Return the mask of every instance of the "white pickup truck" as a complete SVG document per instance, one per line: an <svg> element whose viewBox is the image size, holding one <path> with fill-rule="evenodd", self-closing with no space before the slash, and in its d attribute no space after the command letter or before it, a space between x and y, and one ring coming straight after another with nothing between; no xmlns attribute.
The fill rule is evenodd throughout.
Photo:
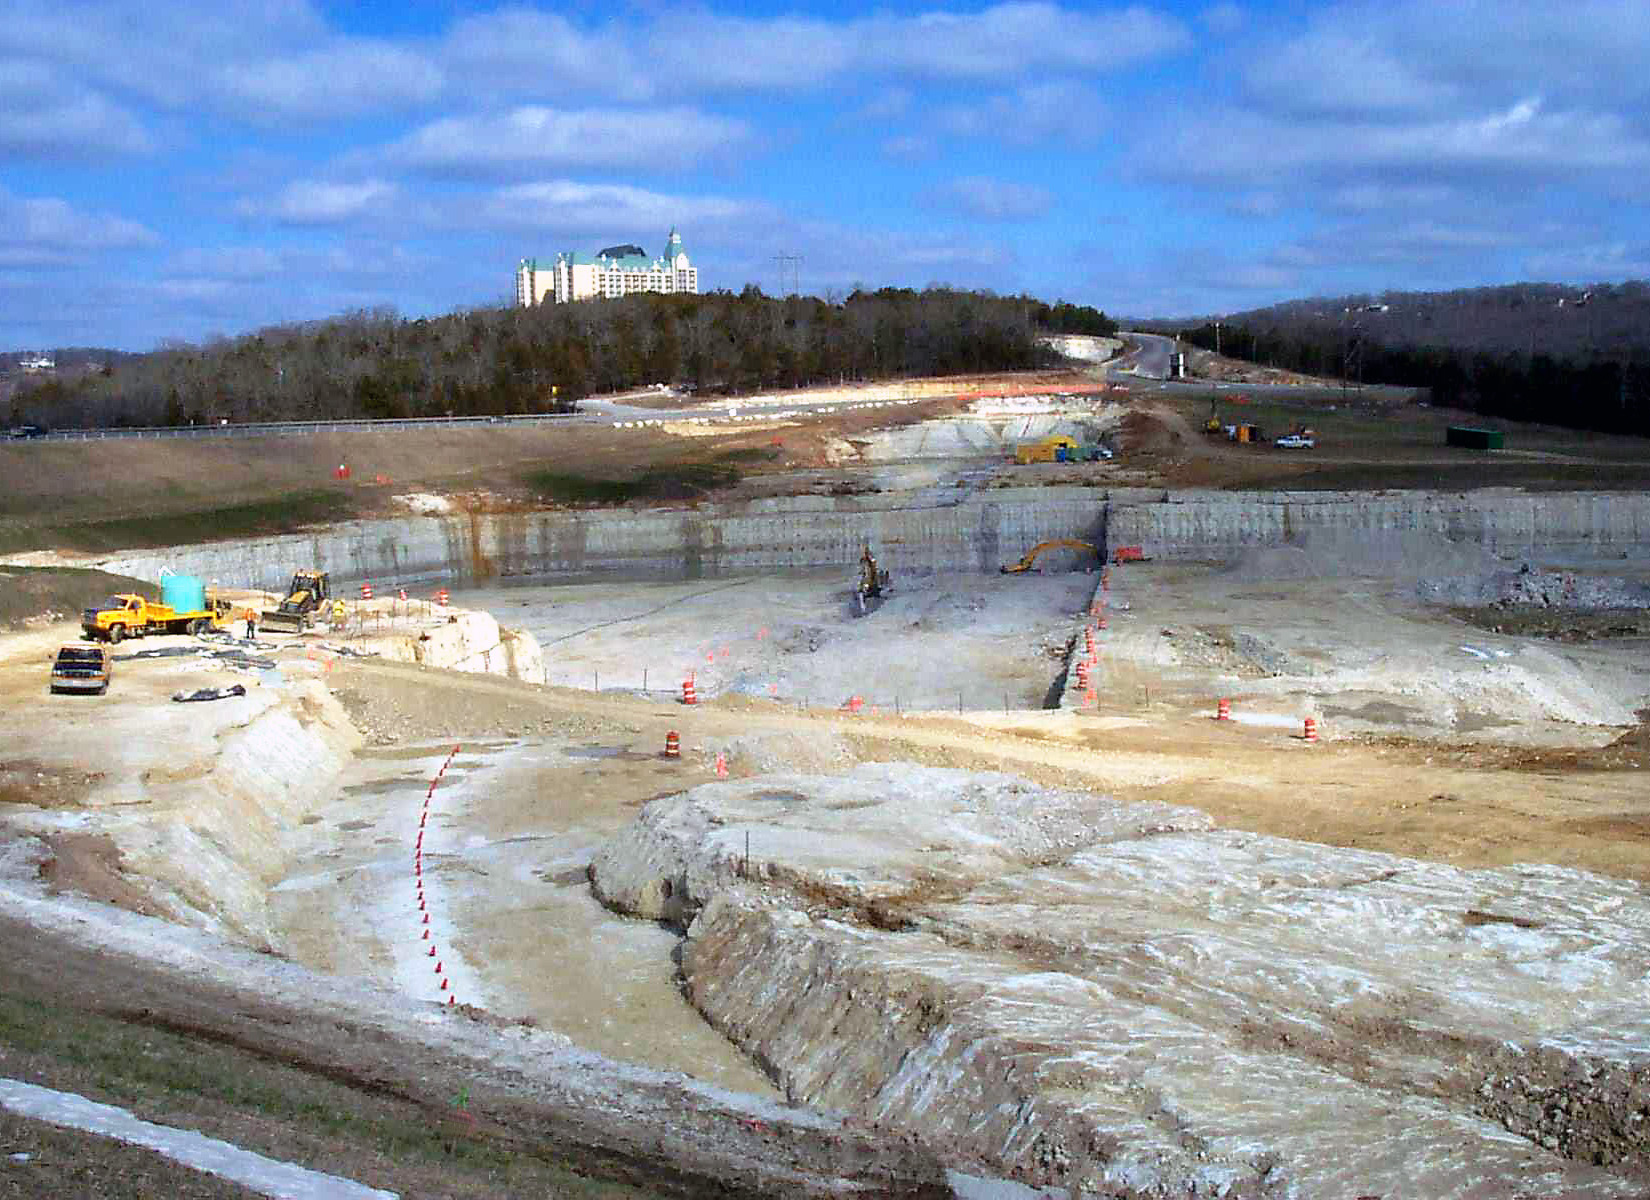
<svg viewBox="0 0 1650 1200"><path fill-rule="evenodd" d="M1279 449L1315 448L1315 440L1309 437L1295 434L1278 437L1274 444Z"/></svg>

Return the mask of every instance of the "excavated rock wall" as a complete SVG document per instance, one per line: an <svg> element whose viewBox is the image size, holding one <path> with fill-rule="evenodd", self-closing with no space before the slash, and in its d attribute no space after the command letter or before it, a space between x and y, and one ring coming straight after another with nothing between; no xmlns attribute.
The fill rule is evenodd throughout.
<svg viewBox="0 0 1650 1200"><path fill-rule="evenodd" d="M1022 1181L1111 1196L1473 1196L1638 1197L1650 1176L1650 1031L1644 982L1650 958L1650 897L1631 883L1541 866L1479 871L1214 829L1194 811L1044 790L1009 778L882 763L836 778L777 776L707 785L651 804L592 863L597 895L617 909L687 926L681 964L689 997L710 1021L763 1063L794 1099L925 1132Z"/></svg>
<svg viewBox="0 0 1650 1200"><path fill-rule="evenodd" d="M1158 492L1152 497L1114 493L1107 523L1110 545L1141 545L1152 558L1229 560L1255 548L1301 543L1363 557L1378 565L1397 567L1417 548L1444 546L1484 550L1504 561L1568 548L1593 554L1622 553L1642 555L1650 539L1650 496L1642 493L1532 493L1484 490L1467 493L1401 492L1284 492L1268 493Z"/></svg>
<svg viewBox="0 0 1650 1200"><path fill-rule="evenodd" d="M112 555L96 564L141 578L158 578L163 567L231 585L278 589L297 568L314 567L332 572L335 582L367 579L383 587L420 580L574 576L603 572L691 578L729 572L856 563L864 545L871 544L884 567L902 571L996 570L1042 540L1066 537L1096 542L1103 528L1103 509L1096 492L1081 487L967 492L961 489L937 503L907 507L890 497L800 497L691 508L440 515L348 523L308 534Z"/></svg>
<svg viewBox="0 0 1650 1200"><path fill-rule="evenodd" d="M1319 569L1432 570L1462 555L1479 554L1504 561L1565 548L1587 554L1641 555L1650 538L1650 495L1623 493L1236 493L1052 487L983 490L947 496L796 497L692 508L429 515L350 523L305 534L111 555L90 565L141 578L158 578L163 567L231 585L276 589L300 566L329 570L337 581L370 580L384 587L420 581L588 575L605 571L671 577L852 564L868 542L884 565L896 571L995 571L1040 541L1071 537L1104 546L1140 545L1152 558L1231 559L1260 548L1309 546L1326 556Z"/></svg>

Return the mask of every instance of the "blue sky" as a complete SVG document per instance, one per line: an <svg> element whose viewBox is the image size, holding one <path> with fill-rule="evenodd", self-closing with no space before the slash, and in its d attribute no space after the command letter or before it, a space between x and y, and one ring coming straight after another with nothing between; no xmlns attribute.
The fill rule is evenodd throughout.
<svg viewBox="0 0 1650 1200"><path fill-rule="evenodd" d="M556 4L167 0L155 3L13 0L0 8L0 350L87 344L139 349L383 305L412 317L505 301L517 259L633 241L655 254L676 225L707 287L780 289L775 255L797 255L803 291L941 283L1088 302L1123 315L1225 313L1295 296L1542 280L1581 283L1650 276L1650 5L1641 0L1151 4Z"/></svg>

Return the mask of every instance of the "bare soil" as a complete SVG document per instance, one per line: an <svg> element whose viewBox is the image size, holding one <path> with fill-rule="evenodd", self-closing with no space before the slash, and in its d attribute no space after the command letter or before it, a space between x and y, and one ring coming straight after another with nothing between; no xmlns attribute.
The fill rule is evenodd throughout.
<svg viewBox="0 0 1650 1200"><path fill-rule="evenodd" d="M770 421L614 429L611 422L257 438L0 444L0 552L50 548L93 550L182 543L397 512L394 495L416 491L449 494L471 508L529 508L555 504L531 482L545 473L597 480L627 480L649 470L712 466L739 478L714 496L729 499L835 487L846 494L877 489L878 467L843 459L841 448L878 430L942 417L993 391L1091 392L1105 381L1105 367L944 382L951 395L888 407L847 407ZM1343 392L1327 387L1238 397L1214 389L1203 397L1135 381L1109 398L1131 404L1119 457L1114 462L1016 467L1005 460L994 467L1005 481L1260 489L1467 488L1639 488L1650 486L1650 462L1641 439L1499 422L1509 435L1506 451L1478 452L1443 446L1445 426L1477 420L1473 415L1396 402L1390 389ZM1310 451L1279 451L1270 444L1239 446L1201 433L1213 398L1225 421L1241 415L1275 435L1301 422L1317 430L1318 446ZM699 401L681 415L725 415L727 405ZM771 406L818 399L813 393L773 393ZM940 380L889 386L927 397ZM763 405L738 399L742 415L760 417ZM340 463L352 467L348 481L333 477ZM0 593L17 585L0 579Z"/></svg>

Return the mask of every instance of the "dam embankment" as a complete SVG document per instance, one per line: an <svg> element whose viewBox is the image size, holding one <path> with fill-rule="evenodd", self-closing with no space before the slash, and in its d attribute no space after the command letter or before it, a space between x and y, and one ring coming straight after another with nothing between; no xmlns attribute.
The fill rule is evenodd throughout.
<svg viewBox="0 0 1650 1200"><path fill-rule="evenodd" d="M1378 571L1422 545L1475 548L1501 560L1569 551L1581 556L1637 557L1650 542L1650 494L1600 492L1229 492L1064 487L958 490L955 498L891 493L868 497L805 496L671 509L561 510L416 516L346 523L305 533L109 555L94 565L146 579L167 568L233 585L279 588L298 567L319 567L340 580L370 580L383 586L437 579L464 582L506 578L578 577L605 574L674 578L852 564L868 543L885 566L896 571L994 571L1043 539L1076 538L1101 546L1140 545L1149 557L1224 561L1267 546L1334 545ZM1361 563L1349 560L1336 568L1357 571Z"/></svg>

